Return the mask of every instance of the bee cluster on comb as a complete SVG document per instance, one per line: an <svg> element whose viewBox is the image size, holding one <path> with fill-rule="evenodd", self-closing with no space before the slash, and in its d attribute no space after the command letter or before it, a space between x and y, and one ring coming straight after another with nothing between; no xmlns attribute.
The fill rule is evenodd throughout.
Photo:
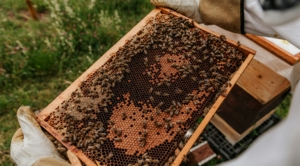
<svg viewBox="0 0 300 166"><path fill-rule="evenodd" d="M159 13L147 21L146 25L121 47L114 54L104 65L90 74L86 80L82 82L76 90L71 93L70 97L63 102L44 120L63 137L60 141L74 146L94 162L103 165L171 165L176 156L186 141L183 137L187 130L195 124L198 118L205 115L220 95L227 96L227 87L231 87L230 77L240 66L246 58L238 49L228 44L225 36L217 37L194 26L194 21L169 14Z"/></svg>

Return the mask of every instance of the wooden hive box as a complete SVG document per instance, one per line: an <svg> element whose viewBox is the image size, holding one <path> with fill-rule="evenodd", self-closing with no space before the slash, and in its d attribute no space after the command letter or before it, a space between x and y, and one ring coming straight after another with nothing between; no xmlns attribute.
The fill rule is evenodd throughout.
<svg viewBox="0 0 300 166"><path fill-rule="evenodd" d="M220 107L218 111L212 119L211 122L216 127L224 134L226 138L230 143L234 145L271 116L275 111L275 109L282 101L289 92L290 90L290 85L289 81L285 78L279 75L273 71L263 64L254 59L253 59L234 87Z"/></svg>
<svg viewBox="0 0 300 166"><path fill-rule="evenodd" d="M219 110L211 120L212 124L222 132L230 143L234 145L271 116L275 112L275 108L282 102L291 89L290 81L278 74L267 66L254 59L249 65L225 100L220 107ZM263 37L247 34L246 36L288 64L293 66L300 62L298 55L293 55L289 53Z"/></svg>
<svg viewBox="0 0 300 166"><path fill-rule="evenodd" d="M179 165L224 99L252 59L256 52L233 41L204 28L183 16L171 10L162 8L156 8L151 12L64 91L38 115L39 124L43 127L65 146L75 154L87 165L126 165L141 162L151 165L161 165L167 164ZM203 115L206 115L195 132L189 139L176 158L172 157L180 144L186 131ZM218 49L225 51L216 54Z"/></svg>

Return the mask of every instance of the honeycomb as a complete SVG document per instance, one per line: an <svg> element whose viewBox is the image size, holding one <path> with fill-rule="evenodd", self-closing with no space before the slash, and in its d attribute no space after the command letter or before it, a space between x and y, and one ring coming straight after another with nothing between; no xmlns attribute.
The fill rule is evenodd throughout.
<svg viewBox="0 0 300 166"><path fill-rule="evenodd" d="M226 96L227 87L231 86L230 82L231 76L240 66L246 58L238 49L228 44L225 36L218 37L208 33L194 26L194 21L168 14L159 13L147 21L146 25L121 47L113 55L103 66L91 73L85 81L81 82L77 89L52 112L48 116L45 121L63 137L61 141L74 146L85 154L89 159L102 165L171 165L179 149L183 147L183 137L187 130L194 125L198 118L205 115L220 95Z"/></svg>

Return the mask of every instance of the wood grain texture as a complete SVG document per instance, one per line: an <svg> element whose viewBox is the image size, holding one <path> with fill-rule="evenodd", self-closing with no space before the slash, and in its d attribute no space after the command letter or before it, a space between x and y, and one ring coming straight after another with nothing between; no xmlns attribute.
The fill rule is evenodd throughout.
<svg viewBox="0 0 300 166"><path fill-rule="evenodd" d="M261 46L275 55L287 63L291 65L293 65L299 62L300 57L299 56L295 56L291 54L283 49L279 47L273 43L262 37L250 34L246 34L245 36L252 40Z"/></svg>
<svg viewBox="0 0 300 166"><path fill-rule="evenodd" d="M281 76L266 66L258 61L254 59L250 64L240 79L237 83L237 85L238 85L255 98L260 102L263 104L267 103L275 97L284 90L288 88L290 85L289 81L285 78L286 77Z"/></svg>

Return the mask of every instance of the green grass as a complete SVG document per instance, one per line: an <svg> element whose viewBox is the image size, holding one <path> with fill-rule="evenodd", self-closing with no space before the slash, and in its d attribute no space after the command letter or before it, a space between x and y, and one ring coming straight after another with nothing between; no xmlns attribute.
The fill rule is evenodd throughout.
<svg viewBox="0 0 300 166"><path fill-rule="evenodd" d="M91 5L92 0L75 0L64 3L68 1L50 0L31 0L40 16L40 21L35 21L31 19L26 7L25 0L1 0L0 3L0 165L14 165L9 158L9 150L11 138L19 126L16 117L16 112L19 107L23 105L30 105L34 111L45 107L60 93L98 59L113 45L143 18L153 7L148 0L116 0L110 1L96 0L94 5ZM289 101L277 111L284 116L286 112ZM215 165L216 161L212 161L209 165Z"/></svg>
<svg viewBox="0 0 300 166"><path fill-rule="evenodd" d="M276 109L275 113L281 118L282 118L286 117L291 103L292 95L290 94L288 94L284 100L282 102Z"/></svg>
<svg viewBox="0 0 300 166"><path fill-rule="evenodd" d="M92 6L90 0L82 0L70 1L66 5L64 1L48 0L31 0L40 16L40 21L35 21L31 19L24 0L1 0L0 5L0 119L0 165L13 165L9 157L9 150L11 138L14 133L19 127L16 117L16 112L19 107L23 105L27 105L31 106L33 110L41 109L47 106L51 101L113 45L143 18L153 7L148 0L130 0L96 1ZM67 12L71 10L67 10L71 8L72 12Z"/></svg>

